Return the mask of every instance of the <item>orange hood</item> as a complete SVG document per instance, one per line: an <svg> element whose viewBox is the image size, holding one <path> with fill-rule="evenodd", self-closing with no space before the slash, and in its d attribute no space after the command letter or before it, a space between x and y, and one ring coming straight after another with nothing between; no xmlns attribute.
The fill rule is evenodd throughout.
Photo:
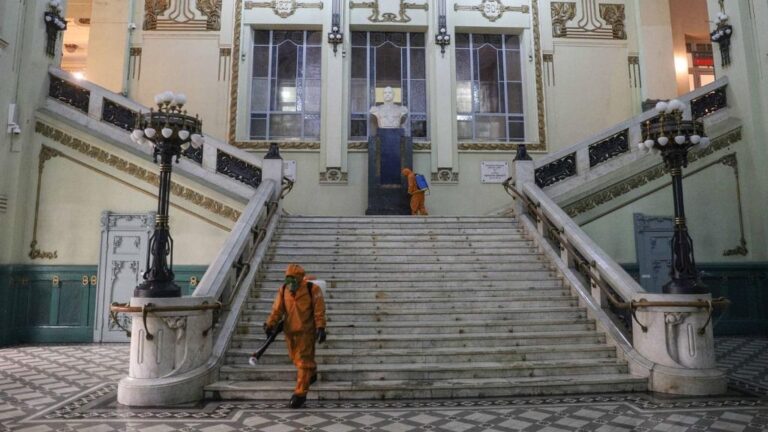
<svg viewBox="0 0 768 432"><path fill-rule="evenodd" d="M403 168L401 172L403 176L409 176L412 172L411 170L407 168Z"/></svg>
<svg viewBox="0 0 768 432"><path fill-rule="evenodd" d="M285 274L287 276L291 276L295 277L298 281L302 281L305 275L305 271L300 265L296 264L289 264L286 269Z"/></svg>

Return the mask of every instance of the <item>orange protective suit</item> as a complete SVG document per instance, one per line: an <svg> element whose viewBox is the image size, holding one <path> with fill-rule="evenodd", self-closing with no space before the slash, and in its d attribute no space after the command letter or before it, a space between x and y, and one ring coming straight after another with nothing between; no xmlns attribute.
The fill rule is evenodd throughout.
<svg viewBox="0 0 768 432"><path fill-rule="evenodd" d="M411 197L410 201L411 215L429 215L425 207L425 191L419 191L416 182L416 175L409 168L404 168L401 172L403 176L407 176L408 186L408 192Z"/></svg>
<svg viewBox="0 0 768 432"><path fill-rule="evenodd" d="M266 322L268 328L274 328L281 318L285 317L284 331L286 343L289 355L297 369L297 381L294 394L298 396L306 396L312 379L316 375L317 367L315 361L315 345L316 329L326 328L325 303L321 289L313 283L311 287L311 298L307 285L304 268L296 264L289 264L285 272L286 276L293 276L300 282L296 292L292 293L286 285L281 286L273 303L271 313Z"/></svg>

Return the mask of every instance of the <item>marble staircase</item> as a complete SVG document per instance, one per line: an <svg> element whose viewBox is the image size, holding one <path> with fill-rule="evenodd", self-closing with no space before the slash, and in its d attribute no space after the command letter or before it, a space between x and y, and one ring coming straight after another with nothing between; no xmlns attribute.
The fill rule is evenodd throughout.
<svg viewBox="0 0 768 432"><path fill-rule="evenodd" d="M295 371L287 356L281 336L255 367L248 365L248 355L265 340L261 328L288 263L297 262L318 278L327 281L328 342L318 346L319 381L311 388L309 399L363 399L472 397L638 391L647 390L647 380L629 375L627 365L596 325L514 218L492 217L284 217L273 239L261 277L253 286L219 374L219 381L206 387L207 395L224 399L287 399L294 387Z"/></svg>

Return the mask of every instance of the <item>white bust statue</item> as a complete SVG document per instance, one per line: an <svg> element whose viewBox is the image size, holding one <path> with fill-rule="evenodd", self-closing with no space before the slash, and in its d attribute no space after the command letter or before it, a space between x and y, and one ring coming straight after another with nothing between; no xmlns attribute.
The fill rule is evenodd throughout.
<svg viewBox="0 0 768 432"><path fill-rule="evenodd" d="M384 99L384 103L380 105L374 106L370 109L370 113L376 117L378 128L389 129L400 128L404 117L408 114L408 110L406 107L393 103L394 97L394 90L390 87L386 87L383 92Z"/></svg>

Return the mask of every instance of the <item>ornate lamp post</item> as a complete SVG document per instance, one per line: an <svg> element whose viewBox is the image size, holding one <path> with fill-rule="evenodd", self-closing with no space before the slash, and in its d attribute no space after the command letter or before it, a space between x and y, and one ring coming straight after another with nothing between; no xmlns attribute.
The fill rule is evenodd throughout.
<svg viewBox="0 0 768 432"><path fill-rule="evenodd" d="M202 122L197 116L191 117L183 108L187 96L167 91L156 96L157 110L151 109L149 113L141 113L137 116L136 127L130 136L134 142L152 146L154 161L160 163L158 206L154 233L150 240L147 262L147 270L143 276L145 280L134 291L134 297L181 297L181 289L174 283L173 262L173 240L169 231L169 208L172 165L173 159L178 163L181 153L189 147L199 148L203 145Z"/></svg>
<svg viewBox="0 0 768 432"><path fill-rule="evenodd" d="M650 120L645 124L644 139L638 146L642 151L660 153L672 178L675 219L675 227L671 244L672 252L671 280L662 287L665 294L700 294L710 292L700 281L695 264L693 243L687 229L684 205L682 181L682 169L688 166L688 151L693 150L702 150L710 145L710 140L704 134L703 124L699 121L683 119L684 104L676 99L668 102L659 102L655 109L660 115L657 120Z"/></svg>

